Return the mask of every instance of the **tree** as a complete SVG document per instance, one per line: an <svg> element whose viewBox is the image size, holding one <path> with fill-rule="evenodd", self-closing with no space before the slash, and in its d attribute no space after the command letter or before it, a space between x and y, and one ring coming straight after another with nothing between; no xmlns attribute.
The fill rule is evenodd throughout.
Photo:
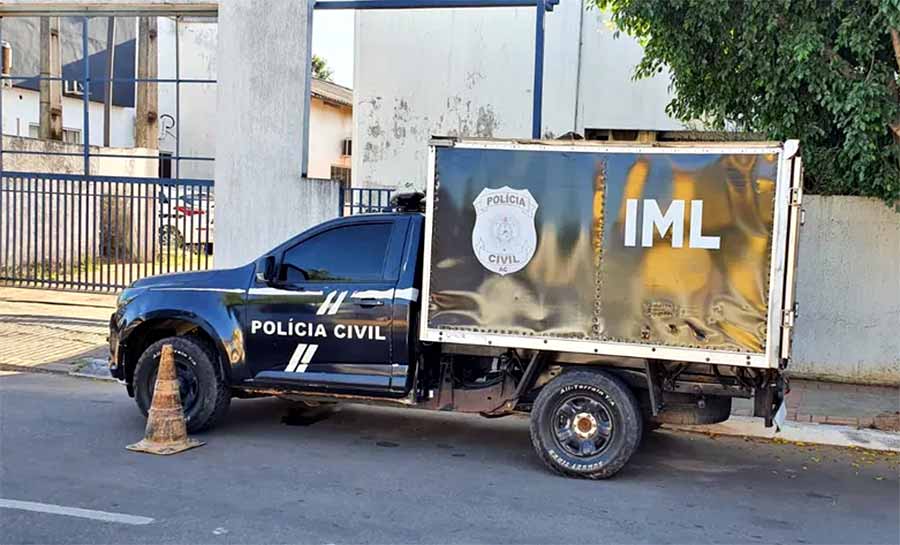
<svg viewBox="0 0 900 545"><path fill-rule="evenodd" d="M314 77L322 80L331 81L333 72L328 66L326 59L314 54L311 61L313 78Z"/></svg>
<svg viewBox="0 0 900 545"><path fill-rule="evenodd" d="M718 129L729 127L761 133L772 139L800 138L806 167L806 188L814 193L874 196L893 204L900 195L900 20L900 0L591 0L598 8L611 11L613 26L641 40L645 55L635 70L635 78L648 77L669 68L674 95L666 110L680 120L702 120Z"/></svg>

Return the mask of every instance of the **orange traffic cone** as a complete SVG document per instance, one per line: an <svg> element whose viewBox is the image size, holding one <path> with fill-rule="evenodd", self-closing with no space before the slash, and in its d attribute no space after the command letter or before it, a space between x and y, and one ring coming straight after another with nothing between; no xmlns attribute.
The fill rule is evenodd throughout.
<svg viewBox="0 0 900 545"><path fill-rule="evenodd" d="M174 353L171 345L166 344L162 348L156 382L145 432L145 438L138 443L125 447L129 450L162 455L169 455L200 446L206 443L188 437L180 397L179 386L174 361Z"/></svg>

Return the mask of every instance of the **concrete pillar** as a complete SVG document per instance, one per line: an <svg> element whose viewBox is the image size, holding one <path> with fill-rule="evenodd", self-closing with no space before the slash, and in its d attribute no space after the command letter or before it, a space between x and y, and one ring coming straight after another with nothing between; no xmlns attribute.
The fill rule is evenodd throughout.
<svg viewBox="0 0 900 545"><path fill-rule="evenodd" d="M137 87L136 115L135 120L135 146L141 148L158 149L159 142L158 115L158 83L138 82ZM138 36L138 57L137 78L153 79L158 77L157 17L139 17Z"/></svg>
<svg viewBox="0 0 900 545"><path fill-rule="evenodd" d="M314 182L302 178L306 115L305 101L310 97L308 88L310 17L308 0L234 0L220 4L218 22L218 94L215 177L217 205L215 255L217 267L237 266L246 263L293 235L338 213L338 191L336 182Z"/></svg>
<svg viewBox="0 0 900 545"><path fill-rule="evenodd" d="M61 141L63 137L62 102L62 81L41 80L39 86L39 138L47 140L56 140ZM61 56L59 36L60 21L58 17L42 17L40 21L40 72L42 77L61 77Z"/></svg>

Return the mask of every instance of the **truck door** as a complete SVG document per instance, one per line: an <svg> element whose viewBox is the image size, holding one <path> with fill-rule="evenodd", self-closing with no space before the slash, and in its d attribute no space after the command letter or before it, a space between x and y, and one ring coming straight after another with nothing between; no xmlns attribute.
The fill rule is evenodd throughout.
<svg viewBox="0 0 900 545"><path fill-rule="evenodd" d="M245 342L248 363L256 381L301 383L312 389L332 389L346 391L387 392L390 386L391 374L392 305L408 218L395 216L346 219L317 231L282 250L279 267L279 279L276 286L250 288L245 309Z"/></svg>

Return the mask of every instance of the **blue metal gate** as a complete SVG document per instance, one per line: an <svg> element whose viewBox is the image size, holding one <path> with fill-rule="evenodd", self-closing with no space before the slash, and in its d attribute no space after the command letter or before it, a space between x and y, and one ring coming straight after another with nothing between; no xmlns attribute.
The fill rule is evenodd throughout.
<svg viewBox="0 0 900 545"><path fill-rule="evenodd" d="M391 203L392 189L374 188L347 188L341 187L339 194L339 215L346 216L360 214L389 212L393 210Z"/></svg>
<svg viewBox="0 0 900 545"><path fill-rule="evenodd" d="M0 182L0 284L8 285L102 291L117 290L144 276L176 271L208 269L212 264L215 222L215 203L211 180L169 180L35 173L3 172Z"/></svg>

